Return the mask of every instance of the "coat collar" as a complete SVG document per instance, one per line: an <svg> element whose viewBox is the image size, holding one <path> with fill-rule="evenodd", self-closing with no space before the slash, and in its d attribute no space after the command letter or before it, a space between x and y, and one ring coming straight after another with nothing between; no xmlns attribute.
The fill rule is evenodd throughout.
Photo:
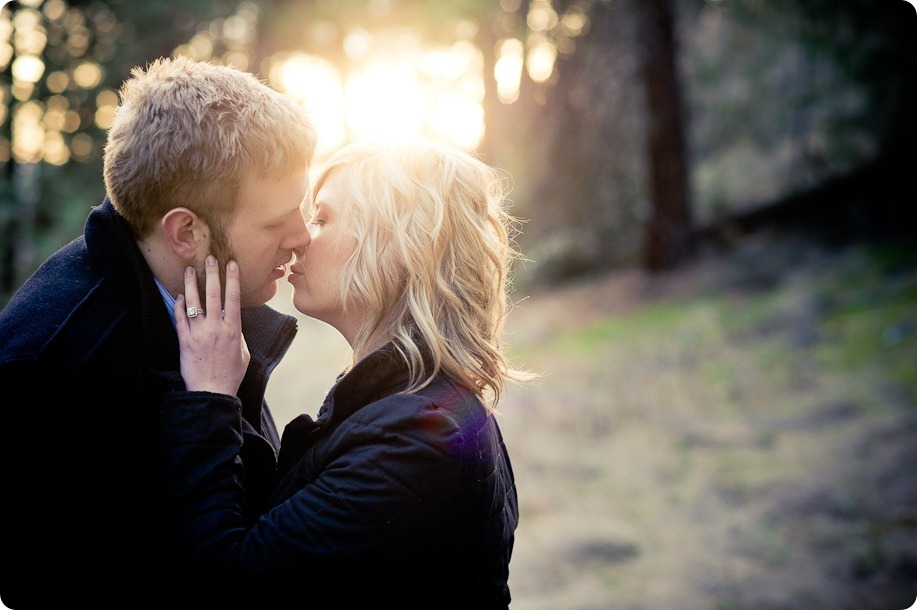
<svg viewBox="0 0 917 610"><path fill-rule="evenodd" d="M344 420L367 404L402 390L408 386L410 375L407 363L391 342L359 361L354 367L341 375L331 389L318 413L319 423L327 419L329 424ZM426 359L425 366L430 366Z"/></svg>
<svg viewBox="0 0 917 610"><path fill-rule="evenodd" d="M157 288L151 271L141 253L129 224L115 209L107 196L102 204L92 210L86 222L85 235L90 265L120 291L128 308L132 309L140 322L144 354L149 366L171 388L183 387L178 369L178 343L174 327Z"/></svg>
<svg viewBox="0 0 917 610"><path fill-rule="evenodd" d="M284 429L278 466L280 473L286 472L305 452L311 441L312 435L322 429L335 428L367 404L404 390L409 385L410 373L406 362L391 342L368 355L348 371L339 376L337 382L329 391L315 419L306 414L301 415L291 421ZM424 358L424 365L427 371L432 370L432 359Z"/></svg>

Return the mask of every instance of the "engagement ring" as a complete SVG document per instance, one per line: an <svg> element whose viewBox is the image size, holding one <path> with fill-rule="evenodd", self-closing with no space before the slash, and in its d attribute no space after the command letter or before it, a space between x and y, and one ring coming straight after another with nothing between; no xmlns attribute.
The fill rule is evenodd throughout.
<svg viewBox="0 0 917 610"><path fill-rule="evenodd" d="M205 311L201 308L195 307L187 307L187 314L188 318L193 318L199 315L203 315Z"/></svg>

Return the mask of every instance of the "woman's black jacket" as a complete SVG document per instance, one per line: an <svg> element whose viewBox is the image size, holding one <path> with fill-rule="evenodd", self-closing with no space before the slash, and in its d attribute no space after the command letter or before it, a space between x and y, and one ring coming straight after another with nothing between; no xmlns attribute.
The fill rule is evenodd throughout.
<svg viewBox="0 0 917 610"><path fill-rule="evenodd" d="M217 597L244 605L254 598L266 604L265 591L276 596L270 607L376 607L383 602L397 608L507 608L509 604L508 571L518 517L517 498L512 468L496 419L472 392L441 375L418 393L407 394L408 370L389 345L360 362L331 389L315 420L302 414L284 430L279 465L283 476L275 492L272 509L249 528L238 508L243 494L238 478L245 465L236 458L241 440L239 404L235 397L201 392L174 392L164 397L161 429L168 490L182 525L181 535L188 557L188 568Z"/></svg>

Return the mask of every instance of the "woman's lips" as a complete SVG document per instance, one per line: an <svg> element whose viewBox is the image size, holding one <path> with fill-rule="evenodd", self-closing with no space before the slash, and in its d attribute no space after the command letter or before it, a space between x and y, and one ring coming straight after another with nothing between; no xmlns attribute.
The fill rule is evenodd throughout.
<svg viewBox="0 0 917 610"><path fill-rule="evenodd" d="M294 275L300 276L304 275L301 265L303 261L299 259L294 258L289 264L289 272L291 276Z"/></svg>

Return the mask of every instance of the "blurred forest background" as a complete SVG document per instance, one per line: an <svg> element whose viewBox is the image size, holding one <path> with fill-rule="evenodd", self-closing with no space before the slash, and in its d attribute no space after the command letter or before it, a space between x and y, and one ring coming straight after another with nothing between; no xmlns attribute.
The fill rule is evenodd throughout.
<svg viewBox="0 0 917 610"><path fill-rule="evenodd" d="M5 4L0 19L0 162L0 299L2 303L50 252L79 234L89 207L102 200L101 163L105 133L117 103L117 90L132 68L164 55L184 54L249 70L306 105L321 126L322 155L350 138L419 134L451 140L512 174L514 213L526 220L519 243L531 261L517 275L519 285L553 284L618 267L670 270L694 256L700 243L725 244L765 223L791 221L829 239L903 240L913 236L915 189L908 164L915 135L917 55L914 6L903 0L796 0L774 4L760 0L527 0L478 1L328 0L188 0L154 3L125 0L22 0Z"/></svg>
<svg viewBox="0 0 917 610"><path fill-rule="evenodd" d="M529 261L516 270L517 306L508 319L512 356L545 375L536 388L509 388L501 409L505 439L515 462L521 516L509 581L518 610L641 610L904 610L917 599L917 198L912 149L917 137L917 9L904 0L236 0L21 0L3 5L0 25L0 306L50 253L80 234L89 209L103 200L102 153L122 82L133 69L164 55L184 54L249 70L307 107L320 130L318 161L348 139L421 135L451 141L510 173L514 214L524 220L518 242ZM279 425L316 408L348 358L344 341L327 327L300 315L301 335L274 374L267 394ZM274 306L294 314L283 282Z"/></svg>

